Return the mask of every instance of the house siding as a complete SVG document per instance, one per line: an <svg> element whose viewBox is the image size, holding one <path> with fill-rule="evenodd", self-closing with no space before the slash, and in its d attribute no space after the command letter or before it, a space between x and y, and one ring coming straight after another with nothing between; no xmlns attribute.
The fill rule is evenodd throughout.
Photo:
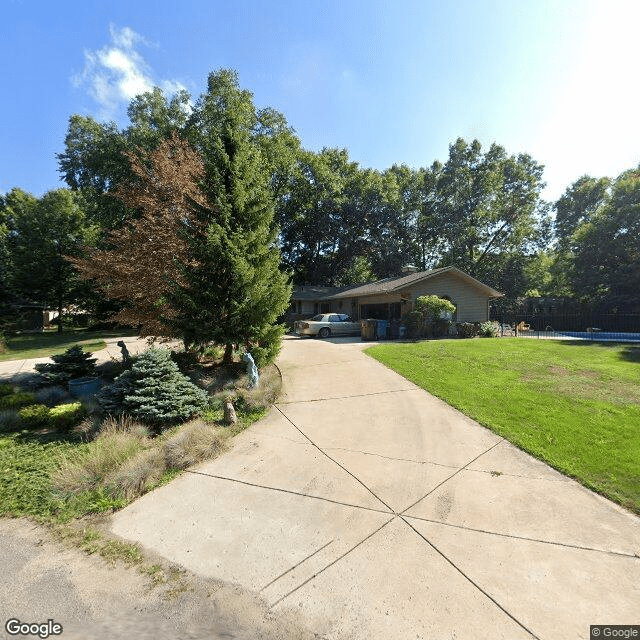
<svg viewBox="0 0 640 640"><path fill-rule="evenodd" d="M475 287L451 273L444 273L417 284L408 290L412 306L417 297L424 295L436 295L440 297L448 297L457 307L456 321L461 322L483 322L489 320L489 310L488 297L479 292Z"/></svg>

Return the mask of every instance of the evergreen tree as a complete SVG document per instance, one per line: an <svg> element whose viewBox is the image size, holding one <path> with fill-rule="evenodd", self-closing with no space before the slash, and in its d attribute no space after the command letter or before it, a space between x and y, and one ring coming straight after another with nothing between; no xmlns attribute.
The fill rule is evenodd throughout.
<svg viewBox="0 0 640 640"><path fill-rule="evenodd" d="M150 424L161 426L171 425L187 419L205 409L208 402L208 394L197 387L185 376L181 374L176 363L171 360L169 350L150 348L138 357L131 368L119 376L112 385L103 389L98 393L97 398L104 410L110 414L126 414Z"/></svg>
<svg viewBox="0 0 640 640"><path fill-rule="evenodd" d="M91 358L91 352L84 352L81 345L74 345L68 349L62 354L50 356L54 363L39 363L35 365L36 370L51 384L65 384L74 379L93 375L95 372L95 366L96 358Z"/></svg>
<svg viewBox="0 0 640 640"><path fill-rule="evenodd" d="M201 345L211 342L225 345L225 362L231 362L233 345L245 345L259 366L273 359L279 350L284 327L275 323L288 307L291 292L287 275L280 270L280 252L276 244L277 228L274 218L274 197L269 185L270 173L260 147L252 134L257 118L250 93L238 89L234 83L221 83L219 74L211 74L210 91L199 107L202 118L216 125L207 128L205 159L206 177L202 185L211 207L194 202L195 220L184 220L183 235L190 242L189 259L181 263L181 276L166 296L176 315L167 321L192 345Z"/></svg>

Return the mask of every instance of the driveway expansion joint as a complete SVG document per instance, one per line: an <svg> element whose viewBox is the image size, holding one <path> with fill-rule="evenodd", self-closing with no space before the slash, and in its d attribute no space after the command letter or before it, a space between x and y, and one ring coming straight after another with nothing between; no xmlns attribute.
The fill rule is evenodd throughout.
<svg viewBox="0 0 640 640"><path fill-rule="evenodd" d="M339 396L301 400L283 401L277 402L274 406L277 408L284 405L310 403L346 399L375 396L411 391L417 390L412 387L410 388L406 388L387 390L376 392L358 394L354 394L343 396Z"/></svg>
<svg viewBox="0 0 640 640"><path fill-rule="evenodd" d="M261 588L259 592L263 591L283 577L293 571L298 567L311 558L319 553L334 542L335 538L329 541L310 554L290 568L280 574L263 587Z"/></svg>
<svg viewBox="0 0 640 640"><path fill-rule="evenodd" d="M430 465L453 469L459 469L458 465L451 465L425 460L419 460L394 457L376 453L351 449L342 447L326 447L326 450L331 451L335 450L361 454L364 455L368 455L390 460L413 463L423 465Z"/></svg>
<svg viewBox="0 0 640 640"><path fill-rule="evenodd" d="M187 473L204 476L220 480L232 482L267 490L274 491L327 502L347 507L369 511L388 515L393 513L392 509L386 510L348 503L333 499L282 488L269 486L251 482L246 480L213 474L202 472L204 471L184 470Z"/></svg>
<svg viewBox="0 0 640 640"><path fill-rule="evenodd" d="M354 474L328 454L312 440L276 405L276 408L285 419L296 429L320 452L354 479L382 504L385 506L390 513L394 513L394 509L391 507L383 500L369 487Z"/></svg>
<svg viewBox="0 0 640 640"><path fill-rule="evenodd" d="M506 538L523 541L556 546L584 551L600 553L629 558L640 561L640 557L633 553L603 549L556 541L533 538L511 534L475 528L423 517L410 515L402 513L401 517L440 525L467 531Z"/></svg>
<svg viewBox="0 0 640 640"><path fill-rule="evenodd" d="M467 467L503 442L504 442L504 438L502 438L486 450L471 460L462 467L458 468L455 472L434 487L426 494L409 506L403 510L401 515L404 515L406 512L414 507L427 497L433 493L443 485L461 472L468 469Z"/></svg>
<svg viewBox="0 0 640 640"><path fill-rule="evenodd" d="M425 536L414 527L411 523L406 520L404 515L399 517L421 538L436 552L471 584L487 598L514 622L532 637L536 640L542 640L521 622L493 597L473 580L449 558L439 549Z"/></svg>

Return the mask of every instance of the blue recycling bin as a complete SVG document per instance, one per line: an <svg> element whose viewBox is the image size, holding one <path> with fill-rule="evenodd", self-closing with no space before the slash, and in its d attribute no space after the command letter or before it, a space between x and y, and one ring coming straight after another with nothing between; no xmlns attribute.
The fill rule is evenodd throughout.
<svg viewBox="0 0 640 640"><path fill-rule="evenodd" d="M386 320L377 320L377 339L379 340L383 339L387 339L387 329L390 323Z"/></svg>

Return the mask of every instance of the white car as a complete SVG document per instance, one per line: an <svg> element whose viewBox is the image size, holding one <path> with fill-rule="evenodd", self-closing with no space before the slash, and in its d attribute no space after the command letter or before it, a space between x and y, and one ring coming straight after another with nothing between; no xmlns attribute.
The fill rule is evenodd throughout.
<svg viewBox="0 0 640 640"><path fill-rule="evenodd" d="M360 322L354 322L347 314L329 313L316 315L309 320L299 320L294 323L294 332L299 335L316 336L323 338L342 335L360 335L361 331L361 327Z"/></svg>

